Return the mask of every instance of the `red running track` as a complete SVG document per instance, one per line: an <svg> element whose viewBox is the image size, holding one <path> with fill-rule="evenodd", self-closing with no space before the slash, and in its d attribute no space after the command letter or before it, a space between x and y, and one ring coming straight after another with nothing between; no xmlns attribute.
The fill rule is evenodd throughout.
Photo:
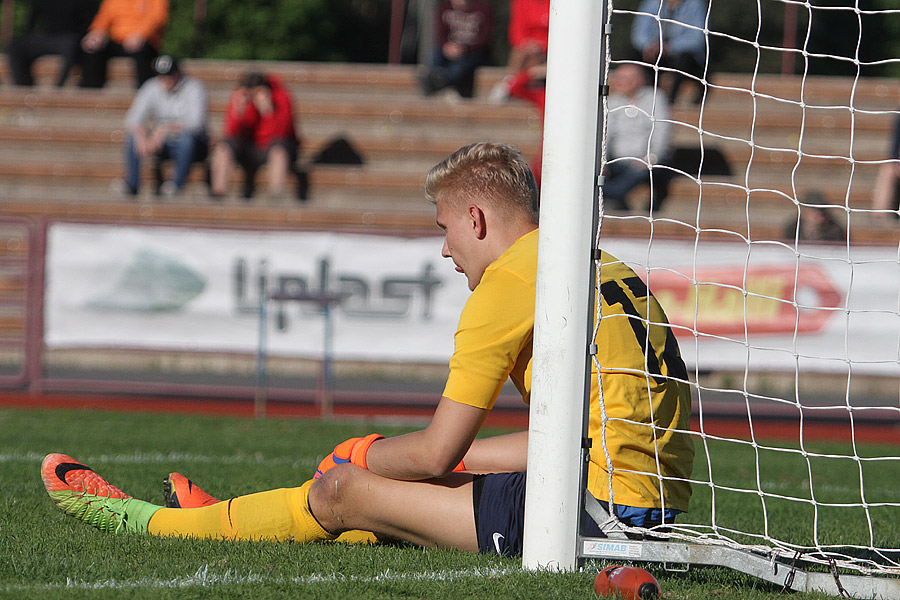
<svg viewBox="0 0 900 600"><path fill-rule="evenodd" d="M255 417L253 400L219 399L189 397L102 395L56 393L0 392L0 407L31 409L101 410L119 412L190 414L216 415L249 418ZM333 413L338 418L419 420L426 421L433 412L433 407L421 406L359 403L355 404L336 404ZM753 435L758 439L797 440L800 435L800 423L795 419L774 415L754 417ZM703 422L703 430L707 435L740 439L751 439L751 430L745 416L724 413L707 415ZM888 444L900 444L900 424L893 421L874 422L858 421L855 425L857 442ZM829 420L816 421L808 419L803 423L803 437L807 440L851 441L853 433L848 422ZM267 405L266 417L313 419L320 418L320 407L311 403L276 401L270 400ZM527 410L495 408L485 423L491 426L519 429L527 428L528 416ZM695 416L692 420L692 430L700 431L699 421Z"/></svg>

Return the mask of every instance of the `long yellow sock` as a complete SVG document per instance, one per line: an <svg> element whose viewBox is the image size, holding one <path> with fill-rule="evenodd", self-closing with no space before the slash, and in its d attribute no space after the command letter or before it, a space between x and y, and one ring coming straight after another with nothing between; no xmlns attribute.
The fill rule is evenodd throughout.
<svg viewBox="0 0 900 600"><path fill-rule="evenodd" d="M333 539L337 536L326 531L316 520L309 509L308 496L313 479L298 488L284 488L242 496L206 507L186 509L160 509L151 518L148 527L149 534L162 536L242 540L293 541L304 542Z"/></svg>
<svg viewBox="0 0 900 600"><path fill-rule="evenodd" d="M343 533L333 540L335 542L349 544L374 544L383 542L375 533L359 530L351 530Z"/></svg>

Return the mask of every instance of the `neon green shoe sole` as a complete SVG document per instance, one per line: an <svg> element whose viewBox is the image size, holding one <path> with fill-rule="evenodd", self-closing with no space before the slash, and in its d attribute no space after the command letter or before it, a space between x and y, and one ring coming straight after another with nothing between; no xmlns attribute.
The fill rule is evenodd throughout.
<svg viewBox="0 0 900 600"><path fill-rule="evenodd" d="M82 521L104 532L117 534L124 533L148 534L148 526L151 516L162 507L132 498L111 498L64 490L65 491L48 492L55 504L66 514Z"/></svg>

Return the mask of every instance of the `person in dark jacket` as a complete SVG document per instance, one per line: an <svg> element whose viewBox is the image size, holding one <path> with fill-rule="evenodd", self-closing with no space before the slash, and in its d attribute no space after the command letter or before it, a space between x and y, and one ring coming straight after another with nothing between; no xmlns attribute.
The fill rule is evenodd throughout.
<svg viewBox="0 0 900 600"><path fill-rule="evenodd" d="M44 55L60 55L63 60L54 85L61 88L65 83L72 67L80 61L81 55L80 41L86 32L96 9L94 3L89 0L31 0L27 28L26 32L12 40L7 49L7 57L13 81L16 85L29 86L35 85L32 70L33 61Z"/></svg>

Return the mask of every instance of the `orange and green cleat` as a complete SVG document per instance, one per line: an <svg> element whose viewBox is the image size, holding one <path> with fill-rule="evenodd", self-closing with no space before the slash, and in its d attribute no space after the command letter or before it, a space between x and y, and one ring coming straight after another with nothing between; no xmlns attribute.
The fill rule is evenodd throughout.
<svg viewBox="0 0 900 600"><path fill-rule="evenodd" d="M86 493L97 496L115 498L129 498L130 496L117 487L110 484L93 470L87 466L64 454L54 453L46 456L42 463L41 471L44 484L47 490L51 495L55 492L68 491L79 493Z"/></svg>
<svg viewBox="0 0 900 600"><path fill-rule="evenodd" d="M165 502L165 506L169 508L196 508L208 506L218 503L219 500L210 495L193 483L190 479L179 473L173 472L166 477L163 482Z"/></svg>
<svg viewBox="0 0 900 600"><path fill-rule="evenodd" d="M64 513L87 523L104 532L113 533L121 533L125 532L147 534L150 518L160 507L132 498L108 482L88 467L66 455L60 454L49 454L42 463L41 473L44 484L51 499Z"/></svg>

